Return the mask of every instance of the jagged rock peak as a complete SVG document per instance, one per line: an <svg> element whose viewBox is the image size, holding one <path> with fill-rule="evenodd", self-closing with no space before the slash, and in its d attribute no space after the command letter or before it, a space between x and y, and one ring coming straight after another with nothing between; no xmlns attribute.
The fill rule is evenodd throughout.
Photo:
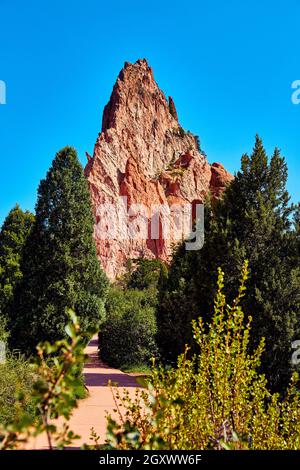
<svg viewBox="0 0 300 470"><path fill-rule="evenodd" d="M155 81L152 69L144 58L133 63L126 62L115 83L110 99L103 112L102 131L98 136L92 158L88 155L88 162L84 172L88 179L96 221L95 237L98 254L103 266L110 278L115 278L124 271L128 259L141 257L152 258L158 257L167 262L170 256L173 239L133 239L125 240L118 226L114 238L104 239L99 235L102 229L110 225L109 217L96 215L100 204L117 205L119 196L128 198L128 206L141 203L149 208L153 205L160 204L170 207L174 204L192 204L203 201L208 193L218 198L232 177L221 164L209 165L205 155L201 152L198 140L191 132L187 132L180 126L174 101L171 97L167 100ZM131 219L136 216L131 213Z"/></svg>
<svg viewBox="0 0 300 470"><path fill-rule="evenodd" d="M123 69L120 72L114 87L109 101L104 110L102 124L102 133L118 124L118 114L122 113L125 107L130 115L134 108L140 110L135 117L142 120L145 113L149 113L151 106L158 104L162 108L164 108L164 113L170 114L170 108L166 99L163 93L159 88L154 78L153 71L148 64L146 59L138 59L135 63L125 62ZM172 105L175 107L174 103L171 97Z"/></svg>

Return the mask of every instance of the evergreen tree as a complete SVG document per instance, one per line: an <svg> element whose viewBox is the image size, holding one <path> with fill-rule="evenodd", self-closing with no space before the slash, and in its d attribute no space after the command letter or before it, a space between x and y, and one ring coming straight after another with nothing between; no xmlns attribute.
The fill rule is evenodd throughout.
<svg viewBox="0 0 300 470"><path fill-rule="evenodd" d="M295 205L293 209L294 209L293 220L293 224L295 232L295 237L292 237L290 243L293 244L293 248L295 255L295 263L296 267L299 263L300 253L300 203L296 205Z"/></svg>
<svg viewBox="0 0 300 470"><path fill-rule="evenodd" d="M175 104L171 96L169 96L169 109L170 113L176 121L178 121L178 117L176 109Z"/></svg>
<svg viewBox="0 0 300 470"><path fill-rule="evenodd" d="M94 222L91 207L90 196L86 180L74 149L67 147L57 153L45 179L41 181L38 191L38 199L36 207L36 219L24 249L22 268L24 276L15 298L15 308L10 323L12 331L11 344L29 354L40 340L54 341L64 336L64 328L67 322L66 309L70 308L75 309L83 329L100 324L104 317L104 304L107 286L107 280L99 264L92 235Z"/></svg>
<svg viewBox="0 0 300 470"><path fill-rule="evenodd" d="M16 286L22 280L22 274L20 265L23 247L32 226L35 217L29 211L23 212L17 204L8 214L2 226L0 234L0 315L3 319L7 319Z"/></svg>
<svg viewBox="0 0 300 470"><path fill-rule="evenodd" d="M158 259L149 260L147 259L139 259L136 261L137 265L136 269L132 272L127 284L127 287L131 289L138 289L142 290L152 288L156 289L161 281L162 283L162 278L167 275L167 267L163 262Z"/></svg>
<svg viewBox="0 0 300 470"><path fill-rule="evenodd" d="M191 337L190 319L200 315L207 321L215 291L215 273L219 265L224 272L227 280L226 293L230 302L234 297L234 289L245 258L249 260L250 275L247 284L247 294L243 301L243 307L246 313L253 317L253 347L257 345L263 335L266 339L266 351L263 357L262 370L266 373L272 387L279 390L286 384L291 372L291 342L299 336L300 288L299 257L296 252L294 243L296 232L291 230L291 214L294 210L289 204L289 197L286 189L287 167L277 148L269 162L261 141L258 135L252 155L243 155L241 163L241 169L225 193L224 198L214 205L213 215L210 207L206 208L205 241L203 249L198 252L184 252L183 248L177 253L170 271L167 292L162 299L159 315L174 323L172 334L171 343L183 348L183 339L186 343ZM176 357L172 350L167 351L168 339L168 330L164 329L160 336L164 335L164 356ZM178 319L179 305L183 305L186 313L183 318Z"/></svg>

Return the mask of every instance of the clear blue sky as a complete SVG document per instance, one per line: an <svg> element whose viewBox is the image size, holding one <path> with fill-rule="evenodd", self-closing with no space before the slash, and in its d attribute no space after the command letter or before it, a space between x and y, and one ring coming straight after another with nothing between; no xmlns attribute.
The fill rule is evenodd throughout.
<svg viewBox="0 0 300 470"><path fill-rule="evenodd" d="M291 103L291 83L300 78L299 26L300 14L300 2L295 0L284 1L220 1L161 1L43 0L0 0L0 80L5 80L7 87L7 105L0 105L0 222L17 201L23 208L34 209L38 181L44 177L56 151L68 144L77 148L81 161L85 164L85 150L91 153L100 128L103 107L109 98L116 77L124 62L146 57L153 68L158 83L167 95L173 95L182 126L200 136L202 146L210 162L221 161L232 173L239 168L241 153L251 150L256 132L261 135L269 153L276 146L280 147L287 160L289 168L289 190L294 201L300 200L300 107Z"/></svg>

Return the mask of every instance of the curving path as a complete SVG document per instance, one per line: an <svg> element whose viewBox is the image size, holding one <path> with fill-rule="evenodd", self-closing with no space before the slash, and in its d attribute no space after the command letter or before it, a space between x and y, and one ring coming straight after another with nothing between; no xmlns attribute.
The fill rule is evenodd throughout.
<svg viewBox="0 0 300 470"><path fill-rule="evenodd" d="M90 342L85 351L89 358L84 368L83 372L85 379L85 383L89 393L85 399L79 401L79 407L75 409L69 422L71 430L82 437L74 442L74 447L69 447L69 449L79 448L84 443L89 444L93 443L90 439L92 426L100 437L100 443L104 443L106 430L106 412L108 412L113 416L117 415L114 413L115 405L111 391L107 384L110 379L113 384L117 383L119 387L128 389L132 397L139 386L136 381L135 376L124 373L119 370L110 368L99 361L98 354L98 337L94 336ZM45 436L39 436L36 440L30 447L36 449L44 449L48 446Z"/></svg>

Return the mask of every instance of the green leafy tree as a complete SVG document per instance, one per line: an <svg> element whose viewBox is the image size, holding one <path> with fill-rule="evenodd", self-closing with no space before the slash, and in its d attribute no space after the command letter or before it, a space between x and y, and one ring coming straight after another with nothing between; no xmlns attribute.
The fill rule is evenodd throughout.
<svg viewBox="0 0 300 470"><path fill-rule="evenodd" d="M139 289L141 290L151 288L157 288L158 285L167 274L167 268L165 264L158 259L150 260L145 259L141 259L137 261L137 266L135 270L131 274L127 284L128 288Z"/></svg>
<svg viewBox="0 0 300 470"><path fill-rule="evenodd" d="M57 153L45 179L41 181L38 191L35 222L25 245L22 267L23 279L15 296L14 312L10 319L11 337L11 344L27 353L32 352L39 341L54 341L65 336L64 327L67 319L66 312L69 307L76 310L83 329L98 325L103 321L105 315L104 304L107 287L107 279L100 267L93 238L93 217L88 186L75 150L69 146Z"/></svg>
<svg viewBox="0 0 300 470"><path fill-rule="evenodd" d="M157 300L156 292L152 289L139 291L135 289L129 289L125 291L115 287L110 290L106 306L107 312L106 322L102 325L99 336L100 354L101 359L114 367L125 368L130 368L141 367L149 365L151 358L157 355L157 351L155 339L157 329L156 325L155 308Z"/></svg>
<svg viewBox="0 0 300 470"><path fill-rule="evenodd" d="M100 354L101 359L111 365L126 370L146 370L152 357L157 356L156 335L157 331L156 312L158 293L166 279L167 273L167 266L159 260L136 259L128 262L128 272L118 280L109 292L106 304L107 319L102 326L99 336Z"/></svg>
<svg viewBox="0 0 300 470"><path fill-rule="evenodd" d="M256 347L262 337L266 337L266 348L262 360L262 368L274 388L281 389L288 381L292 371L291 364L291 342L299 336L300 290L299 258L295 249L296 232L291 229L291 215L294 209L289 204L289 197L286 189L287 167L277 148L269 162L259 136L257 136L252 156L244 155L241 162L241 170L227 189L222 200L206 208L205 242L203 249L197 252L185 252L182 246L176 255L171 269L167 288L159 309L159 314L162 318L160 336L164 338L163 348L165 357L175 358L179 348L183 350L184 342L190 342L192 338L190 319L197 317L199 307L205 321L209 320L211 301L215 293L215 273L218 266L222 267L226 276L226 293L230 301L234 296L234 290L244 259L249 259L250 274L247 284L247 295L243 300L243 307L246 313L253 313L253 328L252 347ZM168 351L168 339L172 333L171 346ZM166 327L171 322L174 326L172 331ZM180 305L184 305L184 311L180 312ZM179 346L173 349L174 344Z"/></svg>
<svg viewBox="0 0 300 470"><path fill-rule="evenodd" d="M22 279L21 265L21 258L24 245L32 226L35 217L29 211L23 212L17 204L8 214L2 226L0 234L0 315L3 322L9 315L9 311L13 297L15 288Z"/></svg>

